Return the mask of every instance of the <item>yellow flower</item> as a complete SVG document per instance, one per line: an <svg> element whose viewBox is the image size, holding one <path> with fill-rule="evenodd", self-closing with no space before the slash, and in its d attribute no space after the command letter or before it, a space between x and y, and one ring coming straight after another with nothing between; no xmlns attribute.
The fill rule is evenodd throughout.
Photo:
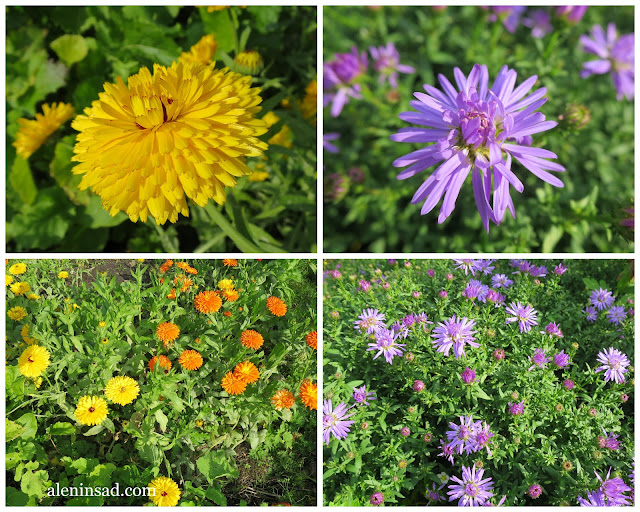
<svg viewBox="0 0 640 512"><path fill-rule="evenodd" d="M102 321L100 321L98 325L102 328L106 326L106 322Z"/></svg>
<svg viewBox="0 0 640 512"><path fill-rule="evenodd" d="M233 280L229 279L224 279L218 282L218 288L222 290L233 289L234 285Z"/></svg>
<svg viewBox="0 0 640 512"><path fill-rule="evenodd" d="M9 286L14 280L13 276L6 274L6 282L5 280L6 286Z"/></svg>
<svg viewBox="0 0 640 512"><path fill-rule="evenodd" d="M289 148L293 146L292 139L292 133L290 129L287 125L282 125L280 131L274 135L269 139L268 143L271 144L282 146ZM280 118L272 112L268 112L263 118L269 128L279 122Z"/></svg>
<svg viewBox="0 0 640 512"><path fill-rule="evenodd" d="M34 384L36 389L39 389L43 381L42 377L39 377L34 380Z"/></svg>
<svg viewBox="0 0 640 512"><path fill-rule="evenodd" d="M129 78L127 86L119 77L116 84L105 84L105 93L80 115L75 118L72 125L79 133L72 160L80 163L72 170L76 174L83 174L80 189L90 188L101 197L104 208L114 215L123 210L135 222L139 219L145 223L150 213L159 224L178 221L178 214L189 216L187 197L203 208L211 198L221 205L225 200L225 187L235 187L237 177L248 175L251 171L244 161L244 157L259 156L269 146L257 138L267 131L265 121L253 117L260 109L260 89L251 87L251 79L225 69L217 70L210 66L174 62L170 68L155 64L153 76L146 67Z"/></svg>
<svg viewBox="0 0 640 512"><path fill-rule="evenodd" d="M217 43L213 34L209 34L201 38L195 45L191 47L189 52L183 52L178 59L185 64L194 63L199 63L207 66L213 60L217 50Z"/></svg>
<svg viewBox="0 0 640 512"><path fill-rule="evenodd" d="M29 336L30 328L31 327L27 324L26 324L22 327L21 331L21 335L24 341L29 345L30 345L38 340Z"/></svg>
<svg viewBox="0 0 640 512"><path fill-rule="evenodd" d="M262 57L257 51L251 50L246 50L237 54L233 61L234 65L233 66L235 71L248 75L254 75L260 72L264 67L264 63Z"/></svg>
<svg viewBox="0 0 640 512"><path fill-rule="evenodd" d="M58 278L63 279L65 279L69 277L69 273L66 271L62 271L58 273Z"/></svg>
<svg viewBox="0 0 640 512"><path fill-rule="evenodd" d="M109 380L105 388L105 396L111 401L121 405L126 405L134 401L139 394L140 388L135 380L126 376L118 376Z"/></svg>
<svg viewBox="0 0 640 512"><path fill-rule="evenodd" d="M307 86L305 90L305 97L299 105L301 112L306 119L309 119L317 115L317 80L313 79Z"/></svg>
<svg viewBox="0 0 640 512"><path fill-rule="evenodd" d="M196 420L196 422L195 423L197 427L202 427L204 423L203 422L202 420Z"/></svg>
<svg viewBox="0 0 640 512"><path fill-rule="evenodd" d="M257 182L264 181L269 178L270 174L268 172L260 171L256 171L249 175L248 180L253 182Z"/></svg>
<svg viewBox="0 0 640 512"><path fill-rule="evenodd" d="M26 298L32 300L39 300L41 297L38 295L34 293L30 293L26 295Z"/></svg>
<svg viewBox="0 0 640 512"><path fill-rule="evenodd" d="M143 258L138 258L137 261L139 262L143 262L146 260Z"/></svg>
<svg viewBox="0 0 640 512"><path fill-rule="evenodd" d="M107 417L108 413L108 409L106 401L99 397L86 395L79 399L75 412L75 417L81 424L91 426L97 425L103 422Z"/></svg>
<svg viewBox="0 0 640 512"><path fill-rule="evenodd" d="M25 294L29 292L31 289L29 284L25 282L18 282L11 285L10 289L15 295L20 296Z"/></svg>
<svg viewBox="0 0 640 512"><path fill-rule="evenodd" d="M106 345L107 344L109 343L109 339L105 337L101 339L101 343Z"/></svg>
<svg viewBox="0 0 640 512"><path fill-rule="evenodd" d="M157 506L166 506L171 507L176 506L180 499L181 492L176 482L169 478L165 477L158 477L151 481L148 487L151 501Z"/></svg>
<svg viewBox="0 0 640 512"><path fill-rule="evenodd" d="M18 321L22 320L27 314L26 310L22 307L20 306L16 306L12 308L7 312L7 313L9 317L13 320Z"/></svg>
<svg viewBox="0 0 640 512"><path fill-rule="evenodd" d="M13 144L16 148L17 154L26 159L30 157L46 140L53 133L63 124L74 116L75 111L71 104L57 103L54 102L51 106L45 103L42 107L44 114L36 113L36 120L29 120L25 118L18 119L19 129L16 140Z"/></svg>
<svg viewBox="0 0 640 512"><path fill-rule="evenodd" d="M27 268L25 263L20 262L13 265L9 268L10 275L11 274L15 276L16 275L20 275L25 273Z"/></svg>
<svg viewBox="0 0 640 512"><path fill-rule="evenodd" d="M46 348L36 345L31 345L22 353L18 361L19 372L26 377L33 378L39 377L49 364L50 355Z"/></svg>

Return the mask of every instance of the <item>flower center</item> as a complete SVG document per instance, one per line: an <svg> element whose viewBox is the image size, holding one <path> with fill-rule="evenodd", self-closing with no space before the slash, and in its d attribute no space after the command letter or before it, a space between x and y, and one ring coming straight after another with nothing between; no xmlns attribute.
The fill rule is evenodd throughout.
<svg viewBox="0 0 640 512"><path fill-rule="evenodd" d="M28 361L29 363L33 363L35 361L30 357L29 356Z"/></svg>
<svg viewBox="0 0 640 512"><path fill-rule="evenodd" d="M91 413L95 412L95 408L93 407L91 407L87 410Z"/></svg>
<svg viewBox="0 0 640 512"><path fill-rule="evenodd" d="M487 434L483 433L479 433L476 437L476 438L478 445L482 446L486 445L488 441L488 437Z"/></svg>
<svg viewBox="0 0 640 512"><path fill-rule="evenodd" d="M478 487L473 483L470 482L466 484L465 489L465 494L468 496L473 497L477 496L477 495L479 491Z"/></svg>
<svg viewBox="0 0 640 512"><path fill-rule="evenodd" d="M124 386L120 388L120 393L125 393L126 389Z"/></svg>

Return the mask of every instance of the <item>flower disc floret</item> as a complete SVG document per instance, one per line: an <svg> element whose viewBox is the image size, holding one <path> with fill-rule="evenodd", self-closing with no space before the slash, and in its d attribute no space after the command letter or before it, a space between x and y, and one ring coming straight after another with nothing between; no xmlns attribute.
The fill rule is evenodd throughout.
<svg viewBox="0 0 640 512"><path fill-rule="evenodd" d="M475 325L475 320L471 320L466 317L459 318L455 315L442 323L438 323L438 326L434 328L432 336L433 338L432 343L435 348L446 356L449 356L449 351L453 348L456 359L466 355L464 349L465 343L473 347L478 348L481 344L474 342L475 338L473 335L476 331L471 330Z"/></svg>
<svg viewBox="0 0 640 512"><path fill-rule="evenodd" d="M393 330L381 328L375 334L375 343L369 343L369 348L365 350L370 351L378 350L377 354L373 358L374 360L381 355L384 355L386 361L391 365L395 356L402 356L406 344L397 343L397 340L401 337L401 333L394 332Z"/></svg>
<svg viewBox="0 0 640 512"><path fill-rule="evenodd" d="M240 378L232 372L228 372L223 378L221 383L224 390L230 395L235 395L243 393L246 389L247 383Z"/></svg>
<svg viewBox="0 0 640 512"><path fill-rule="evenodd" d="M455 476L451 477L452 484L447 487L451 490L447 493L449 496L449 502L459 498L458 506L481 506L490 498L495 494L489 491L493 488L492 478L481 479L484 473L484 469L477 469L474 464L471 468L462 466L462 479Z"/></svg>
<svg viewBox="0 0 640 512"><path fill-rule="evenodd" d="M505 323L509 323L517 321L519 326L520 332L529 332L532 326L538 325L537 316L537 311L530 305L524 306L519 302L512 303L509 307L505 308L506 313L513 315L512 317L508 317L505 321Z"/></svg>
<svg viewBox="0 0 640 512"><path fill-rule="evenodd" d="M246 157L260 156L268 145L257 138L267 131L265 122L254 117L260 110L260 89L251 87L251 77L201 64L176 61L169 67L154 64L153 74L145 67L129 78L126 85L119 76L114 84L106 83L97 100L72 122L72 127L79 132L72 160L79 163L72 170L74 174L82 175L81 190L90 188L101 197L103 206L112 216L123 210L135 222L139 219L145 222L150 214L160 224L177 221L179 214L189 216L187 197L203 208L211 198L219 204L226 202L225 187L235 187L237 178L252 172L244 161Z"/></svg>
<svg viewBox="0 0 640 512"><path fill-rule="evenodd" d="M270 401L274 406L276 410L281 410L284 408L291 408L295 402L295 398L293 394L289 391L285 389L280 389L271 397Z"/></svg>
<svg viewBox="0 0 640 512"><path fill-rule="evenodd" d="M535 111L546 102L546 87L527 95L538 79L534 74L515 89L517 73L505 66L500 71L490 89L487 65L476 65L466 77L458 67L453 70L457 89L442 75L438 76L443 92L427 84L423 85L427 94L416 92L411 105L418 112L403 112L399 118L426 128L404 128L390 138L395 141L416 143L434 143L395 160L394 167L408 167L398 175L398 179L407 179L426 169L444 161L419 188L412 200L413 204L425 201L421 213L427 214L444 198L438 219L441 224L452 212L462 186L470 172L476 203L485 229L489 232L489 221L500 224L507 208L515 218L515 210L509 191L510 184L520 193L525 187L511 169L513 158L533 174L553 186L562 187L563 183L548 171L560 172L566 170L562 166L549 160L557 158L555 154L544 149L529 147L531 135L556 127L556 122L545 120L545 115Z"/></svg>
<svg viewBox="0 0 640 512"><path fill-rule="evenodd" d="M259 378L260 374L258 369L254 364L249 361L245 361L240 363L235 367L234 371L234 375L245 383L250 384L256 382Z"/></svg>
<svg viewBox="0 0 640 512"><path fill-rule="evenodd" d="M136 381L130 377L126 376L118 376L109 380L109 381L105 387L105 396L111 401L123 406L133 402L139 394L140 388Z"/></svg>
<svg viewBox="0 0 640 512"><path fill-rule="evenodd" d="M625 383L624 373L627 373L627 368L630 364L628 357L620 351L612 347L598 353L597 359L602 365L595 370L595 372L605 371L605 382L612 380L618 383Z"/></svg>
<svg viewBox="0 0 640 512"><path fill-rule="evenodd" d="M267 299L266 303L269 310L274 316L281 317L285 315L287 311L287 306L285 302L281 299L277 297L272 296Z"/></svg>

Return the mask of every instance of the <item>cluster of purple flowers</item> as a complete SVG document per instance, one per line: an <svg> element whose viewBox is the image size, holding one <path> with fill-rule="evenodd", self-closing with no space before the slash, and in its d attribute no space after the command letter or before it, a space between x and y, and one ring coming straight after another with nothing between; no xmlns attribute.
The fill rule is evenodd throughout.
<svg viewBox="0 0 640 512"><path fill-rule="evenodd" d="M578 504L582 506L626 506L631 505L630 496L624 494L628 491L632 491L632 488L625 484L621 477L610 478L611 468L610 468L604 481L599 474L595 472L597 478L601 484L599 488L594 491L586 491L587 498L577 497Z"/></svg>
<svg viewBox="0 0 640 512"><path fill-rule="evenodd" d="M492 455L489 445L494 434L490 432L490 428L487 423L480 420L474 422L472 416L460 416L460 424L449 423L451 430L447 431L446 434L448 440L447 445L460 455L464 452L468 454L476 452L486 448L489 456Z"/></svg>
<svg viewBox="0 0 640 512"><path fill-rule="evenodd" d="M562 369L566 367L570 364L570 356L564 352L564 350L554 355L554 358L548 357L547 358L545 349L541 348L536 348L533 355L529 357L529 361L533 363L531 367L527 370L531 371L536 367L543 369L546 368L546 364L552 361L557 368Z"/></svg>
<svg viewBox="0 0 640 512"><path fill-rule="evenodd" d="M323 403L323 441L328 445L332 436L337 439L345 439L349 433L354 420L348 419L357 412L348 412L357 405L369 406L369 400L377 400L373 392L367 391L365 384L359 388L354 387L353 393L354 405L348 406L344 401L334 407L331 399L325 399Z"/></svg>
<svg viewBox="0 0 640 512"><path fill-rule="evenodd" d="M589 298L590 305L586 306L582 312L586 314L586 319L590 322L595 322L598 317L598 312L605 311L607 320L615 325L618 325L626 320L627 316L634 316L634 311L632 307L627 311L624 306L618 305L614 306L615 298L612 292L606 289L601 288L593 290Z"/></svg>

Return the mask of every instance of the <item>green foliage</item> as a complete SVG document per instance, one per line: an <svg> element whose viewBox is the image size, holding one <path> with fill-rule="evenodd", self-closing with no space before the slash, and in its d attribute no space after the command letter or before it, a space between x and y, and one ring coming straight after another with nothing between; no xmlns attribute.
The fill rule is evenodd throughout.
<svg viewBox="0 0 640 512"><path fill-rule="evenodd" d="M35 296L17 295L7 286L7 308L22 306L28 313L19 323L8 318L6 383L7 397L6 438L7 502L14 505L114 505L141 506L150 502L147 497L119 496L52 496L49 490L52 486L106 488L146 487L158 475L174 479L182 493L180 505L236 505L242 500L255 504L289 501L295 505L315 505L316 412L304 406L298 397L291 409L276 410L270 400L279 389L288 389L296 395L304 378L315 380L316 354L305 342L306 333L316 330L316 268L311 260L240 261L236 267L226 266L219 260L195 260L187 262L197 273L186 273L175 264L163 269L155 260L28 260L26 272L15 279L29 284ZM108 417L96 426L82 425L74 415L79 398L86 395L105 398L105 386L112 376L131 376L141 389L135 401L124 406L108 401ZM231 279L240 297L235 301L226 301L216 313L203 314L195 309L194 296L205 290L215 290L222 279ZM231 396L222 388L221 379L243 361L251 361L257 366L261 376L241 394ZM16 363L28 343L36 343L49 351L50 364L39 378L25 378ZM181 329L178 339L164 346L155 330L161 322L173 322ZM182 367L178 357L186 349L199 351L205 361L199 369L188 371ZM253 328L263 335L264 345L256 350L247 349L239 342L242 331ZM288 304L286 316L276 317L267 310L266 298L275 294ZM158 364L152 372L148 362L155 355L166 355L174 365L167 371ZM249 474L242 467L247 459L260 470ZM63 270L70 274L67 278L57 276ZM280 482L296 482L289 488ZM174 288L176 297L168 298Z"/></svg>
<svg viewBox="0 0 640 512"><path fill-rule="evenodd" d="M554 31L540 39L533 38L529 29L521 24L513 35L499 22L488 22L488 12L476 6L449 7L439 11L431 7L331 7L324 7L324 62L332 61L336 52L349 52L354 45L361 52L393 41L400 55L400 62L417 68L415 74L400 74L398 90L379 82L369 57L369 70L360 80L363 99L351 99L337 118L332 118L325 107L324 133L339 133L338 154L324 152L325 177L337 172L344 180L341 188L348 189L336 199L330 198L334 186L325 182L324 247L329 252L633 252L632 232L625 232L618 223L626 216L622 209L633 205L633 170L634 141L633 102L616 100L616 92L609 74L582 79L578 76L584 62L597 58L580 50L579 37L589 32L594 24L615 23L619 34L633 33L633 7L589 7L583 20L573 26L552 16ZM491 81L505 64L518 72L517 85L533 74L538 76L537 88L546 86L548 102L539 109L548 119L561 122L555 129L533 136L533 146L546 148L557 154L566 171L558 175L565 185L559 189L545 183L514 162L513 170L526 186L522 194L511 191L517 218L507 213L500 227L492 224L490 234L485 233L478 214L469 177L462 188L452 215L442 224L438 224L437 210L421 217L420 206L409 203L415 192L436 167L400 182L396 177L399 171L392 166L394 160L422 146L391 141L389 137L403 127L413 126L397 118L400 113L412 110L409 103L425 83L439 88L438 73L453 81L453 67L459 67L466 75L475 63L487 64ZM577 105L591 115L584 127L569 121ZM365 173L364 181L348 177L354 167Z"/></svg>
<svg viewBox="0 0 640 512"><path fill-rule="evenodd" d="M495 261L493 274L504 274L514 282L509 288L499 288L507 306L516 301L532 305L537 312L537 324L528 332L520 332L517 323L506 323L505 307L466 299L462 293L472 277L491 287L491 278L479 272L466 276L449 260L409 260L410 267L378 260L326 262L323 368L323 398L353 405L350 432L342 441L332 437L324 452L324 502L329 505L365 505L374 492L383 492L385 505L426 505L425 491L439 488L453 476L460 478L462 466L478 465L494 483L494 505L506 494L506 505L577 505L575 497L598 487L594 471L605 477L610 466L628 484L634 450L634 369L634 320L628 309L634 291L626 276L633 267L623 260L531 261L548 269L546 277L535 278L524 272L513 274L514 268L505 260ZM365 351L373 340L353 325L365 308L373 308L384 314L388 326L410 314L426 313L431 324L413 325L403 340L406 352L388 363L382 355L373 360L375 352ZM472 415L474 421L486 421L493 435L488 450L454 454L453 465L443 457L440 441L448 442L446 432L464 416ZM473 329L478 348L465 346L466 357L445 356L433 347L432 329L454 315L476 320ZM616 305L624 306L629 316L618 325L609 323L603 310L594 323L587 322L584 310L592 290L602 287L613 291ZM624 352L631 362L624 383L606 382L596 356L609 346ZM531 356L537 348L544 348L549 358L562 351L570 355L570 365L560 369L551 362L544 369L532 366ZM354 404L353 390L363 384L377 397L367 406ZM619 436L620 449L600 448L599 441L603 429ZM551 337L543 331L551 321L559 324L564 337ZM542 486L544 494L534 501L525 494L534 482ZM524 415L509 414L509 404L524 401ZM466 385L460 376L467 367L475 371L475 381ZM558 262L569 268L561 277L552 272ZM358 280L373 283L369 292L360 291ZM415 379L424 382L424 391L413 391ZM494 357L495 349L505 350L506 358L499 360ZM562 386L566 378L575 382L572 391ZM342 277L331 277L328 271L338 268ZM411 430L406 438L399 433L404 426ZM442 498L448 491L447 486L438 492Z"/></svg>
<svg viewBox="0 0 640 512"><path fill-rule="evenodd" d="M309 252L316 249L316 138L315 119L304 119L297 105L305 96L305 87L316 78L316 7L237 7L211 12L205 7L150 6L28 7L13 6L7 9L7 238L7 247L14 251L95 252L221 252L230 251L269 252ZM175 225L156 226L154 221L133 223L122 212L111 218L102 207L99 195L77 189L81 178L71 173L76 133L67 121L26 161L16 155L13 145L18 131L18 118L34 119L44 103L61 102L73 104L77 115L99 98L104 83L113 83L119 75L125 80L144 66L151 69L155 63L168 66L208 33L213 33L218 43L217 67L231 65L235 55L246 48L260 52L266 68L252 79L253 85L262 89L263 109L258 116L274 111L291 129L291 147L281 147L276 140L262 159L252 158L247 162L252 169L270 173L266 181L254 183L243 177L235 188L227 188L228 205L209 204L206 210L191 202L189 218L181 217ZM280 123L262 137L267 142L284 126ZM289 107L280 106L284 99L289 99Z"/></svg>

